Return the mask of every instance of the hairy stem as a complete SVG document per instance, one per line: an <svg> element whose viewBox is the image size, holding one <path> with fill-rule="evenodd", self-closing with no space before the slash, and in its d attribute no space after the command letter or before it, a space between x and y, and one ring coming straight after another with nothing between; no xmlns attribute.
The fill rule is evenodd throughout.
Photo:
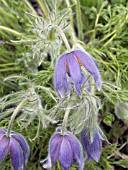
<svg viewBox="0 0 128 170"><path fill-rule="evenodd" d="M90 92L92 96L93 95L95 94L95 86L93 84L95 84L94 79L92 77L91 83L92 85L91 86Z"/></svg>
<svg viewBox="0 0 128 170"><path fill-rule="evenodd" d="M70 103L67 109L66 108L65 114L63 119L62 128L61 134L64 135L66 128L67 123L69 114L70 112L70 108L71 104Z"/></svg>
<svg viewBox="0 0 128 170"><path fill-rule="evenodd" d="M70 51L71 49L67 39L64 32L63 31L60 27L56 26L54 26L58 31L62 38L65 44L66 48Z"/></svg>
<svg viewBox="0 0 128 170"><path fill-rule="evenodd" d="M9 123L7 131L7 136L11 135L10 134L10 132L12 128L13 123L17 114L20 110L24 104L27 100L27 98L25 98L16 108L13 113L9 122Z"/></svg>

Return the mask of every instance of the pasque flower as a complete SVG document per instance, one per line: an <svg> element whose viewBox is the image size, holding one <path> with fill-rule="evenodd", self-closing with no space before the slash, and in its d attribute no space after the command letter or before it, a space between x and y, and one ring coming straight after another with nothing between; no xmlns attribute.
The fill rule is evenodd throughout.
<svg viewBox="0 0 128 170"><path fill-rule="evenodd" d="M96 62L87 52L79 50L75 50L68 53L66 53L61 56L58 61L55 68L54 77L54 87L57 92L61 97L65 97L66 92L71 90L70 84L68 79L67 76L70 77L72 83L73 82L75 85L75 87L79 97L80 95L81 97L81 93L80 91L81 87L84 83L86 79L83 73L82 74L81 66L84 66L88 72L92 75L95 81L97 89L100 90L101 88L102 81L101 80L101 76L99 71L98 66Z"/></svg>
<svg viewBox="0 0 128 170"><path fill-rule="evenodd" d="M78 163L79 169L79 170L83 170L84 164L84 160L83 156L82 149L81 145L77 138L72 134L69 132L67 132L63 135L60 134L60 132L57 132L53 134L50 140L49 144L48 157L43 161L45 162L46 160L46 163L42 166L47 169L53 167L54 165L57 160L59 161L61 166L62 166L64 170L69 170L72 165L74 160Z"/></svg>
<svg viewBox="0 0 128 170"><path fill-rule="evenodd" d="M102 149L102 140L97 131L96 133L95 131L93 141L92 143L89 139L89 137L88 133L85 133L84 129L81 133L81 141L84 149L86 153L86 160L89 161L89 162L93 160L93 159L97 162L99 161Z"/></svg>
<svg viewBox="0 0 128 170"><path fill-rule="evenodd" d="M11 160L14 170L24 170L26 164L28 160L29 154L30 152L29 147L26 141L23 136L18 133L12 131L9 137L5 134L7 133L5 129L4 128L0 128L0 163L2 162L7 154L8 153L10 154Z"/></svg>

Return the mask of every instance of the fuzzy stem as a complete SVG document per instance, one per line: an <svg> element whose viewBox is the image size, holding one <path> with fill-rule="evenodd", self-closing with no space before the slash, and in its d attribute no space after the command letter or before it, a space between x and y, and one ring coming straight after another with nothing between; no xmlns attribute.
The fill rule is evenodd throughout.
<svg viewBox="0 0 128 170"><path fill-rule="evenodd" d="M91 83L92 85L91 86L90 92L92 96L93 95L95 94L95 86L93 84L95 84L94 79L92 77Z"/></svg>
<svg viewBox="0 0 128 170"><path fill-rule="evenodd" d="M69 27L71 34L71 36L74 46L77 46L77 40L74 30L72 26Z"/></svg>
<svg viewBox="0 0 128 170"><path fill-rule="evenodd" d="M13 123L18 112L19 112L23 105L27 100L26 97L16 108L13 113L9 122L8 128L7 131L7 136L11 135L10 134L10 132L12 128Z"/></svg>
<svg viewBox="0 0 128 170"><path fill-rule="evenodd" d="M64 135L66 128L67 123L69 114L70 113L70 109L71 103L66 110L65 113L63 120L62 127L61 135Z"/></svg>
<svg viewBox="0 0 128 170"><path fill-rule="evenodd" d="M65 44L66 48L70 51L71 49L67 39L64 32L63 31L60 27L56 26L54 26L58 31L62 38Z"/></svg>

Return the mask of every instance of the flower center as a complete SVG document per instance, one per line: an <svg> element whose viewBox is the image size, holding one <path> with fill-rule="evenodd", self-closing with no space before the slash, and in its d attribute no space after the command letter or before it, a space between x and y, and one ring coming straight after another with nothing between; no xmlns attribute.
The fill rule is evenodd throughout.
<svg viewBox="0 0 128 170"><path fill-rule="evenodd" d="M68 61L66 59L66 73L69 73ZM81 67L82 66L83 66L82 62L75 56L74 56L77 61Z"/></svg>

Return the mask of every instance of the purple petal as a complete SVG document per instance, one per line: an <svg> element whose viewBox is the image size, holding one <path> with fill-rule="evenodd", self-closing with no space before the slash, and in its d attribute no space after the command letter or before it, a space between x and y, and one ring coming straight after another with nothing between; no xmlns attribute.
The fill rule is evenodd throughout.
<svg viewBox="0 0 128 170"><path fill-rule="evenodd" d="M56 134L55 137L54 135L50 142L50 154L52 163L52 167L54 165L59 155L59 152L61 144L63 138L64 137L60 136L60 134Z"/></svg>
<svg viewBox="0 0 128 170"><path fill-rule="evenodd" d="M81 96L80 87L81 89L82 77L83 79L80 66L77 60L74 56L74 54L73 56L71 52L69 55L68 53L67 59L69 68L69 72L72 80L75 85L78 95L79 96Z"/></svg>
<svg viewBox="0 0 128 170"><path fill-rule="evenodd" d="M65 97L66 92L69 91L70 91L70 87L66 77L66 61L67 55L65 54L61 56L56 65L54 75L54 87L55 89L61 97Z"/></svg>
<svg viewBox="0 0 128 170"><path fill-rule="evenodd" d="M0 139L4 136L2 135L6 135L6 130L4 128L0 128Z"/></svg>
<svg viewBox="0 0 128 170"><path fill-rule="evenodd" d="M6 130L4 128L0 128L0 134L6 134Z"/></svg>
<svg viewBox="0 0 128 170"><path fill-rule="evenodd" d="M14 170L19 170L24 169L24 159L23 152L19 143L13 138L11 138L10 143L10 153L12 164L14 168Z"/></svg>
<svg viewBox="0 0 128 170"><path fill-rule="evenodd" d="M67 169L71 167L73 163L73 152L71 146L69 142L64 135L63 138L60 148L59 157L59 161L61 165L64 169Z"/></svg>
<svg viewBox="0 0 128 170"><path fill-rule="evenodd" d="M83 170L84 164L84 159L82 149L82 147L79 141L78 140L73 134L69 133L70 134L66 136L66 137L70 143L70 144L72 148L75 159L77 162L79 166L79 170Z"/></svg>
<svg viewBox="0 0 128 170"><path fill-rule="evenodd" d="M4 134L2 137L1 135L0 144L0 164L2 162L7 154L9 146L10 138L5 136Z"/></svg>
<svg viewBox="0 0 128 170"><path fill-rule="evenodd" d="M88 135L84 133L86 132L82 131L81 135L81 139L83 147L85 150L87 155L86 160L91 161L93 159L97 162L99 161L101 152L102 150L102 141L99 136L97 132L95 132L94 137L94 139L92 143L90 143Z"/></svg>
<svg viewBox="0 0 128 170"><path fill-rule="evenodd" d="M79 50L75 50L77 51L72 51L73 54L80 60L83 65L87 70L90 74L91 73L94 78L94 79L96 83L97 89L100 90L101 88L102 83L101 76L99 70L97 66L98 66L95 60L86 52L81 51Z"/></svg>
<svg viewBox="0 0 128 170"><path fill-rule="evenodd" d="M91 151L90 155L97 163L99 161L102 149L102 141L99 136L98 133L95 133L94 136L94 140L92 144L91 142L91 150L89 151Z"/></svg>
<svg viewBox="0 0 128 170"><path fill-rule="evenodd" d="M18 141L22 149L24 157L24 166L25 166L28 160L30 154L30 150L27 142L23 136L17 133L13 133L12 132L11 137L17 140L17 143Z"/></svg>
<svg viewBox="0 0 128 170"><path fill-rule="evenodd" d="M46 164L43 165L43 167L47 169L48 168L49 168L53 167L57 159L58 159L60 147L63 137L61 136L60 135L60 134L55 133L50 140L49 145L49 149L48 156Z"/></svg>

